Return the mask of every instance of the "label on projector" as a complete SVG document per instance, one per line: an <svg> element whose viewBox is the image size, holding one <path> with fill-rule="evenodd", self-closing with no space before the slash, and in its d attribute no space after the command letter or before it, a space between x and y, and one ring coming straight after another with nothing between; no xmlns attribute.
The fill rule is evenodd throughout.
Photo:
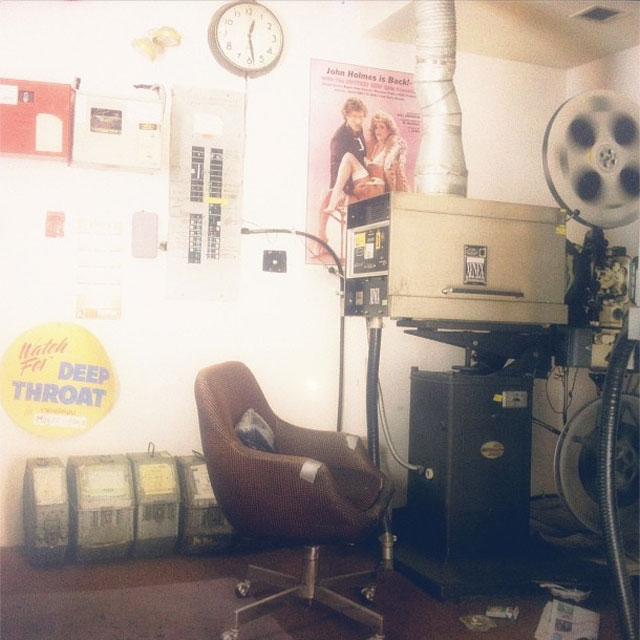
<svg viewBox="0 0 640 640"><path fill-rule="evenodd" d="M502 406L505 408L526 408L528 405L528 395L526 390L510 390L502 392Z"/></svg>

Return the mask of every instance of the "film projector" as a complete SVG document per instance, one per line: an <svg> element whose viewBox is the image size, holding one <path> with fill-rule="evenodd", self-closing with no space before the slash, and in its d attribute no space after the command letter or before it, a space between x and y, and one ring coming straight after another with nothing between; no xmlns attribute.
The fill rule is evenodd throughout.
<svg viewBox="0 0 640 640"><path fill-rule="evenodd" d="M561 104L549 122L543 139L543 163L547 184L560 208L475 200L453 196L393 192L349 205L346 242L345 316L388 316L411 335L465 348L465 364L452 372L428 372L412 367L408 461L418 473L408 473L407 506L394 512L395 567L444 599L563 577L555 559L550 563L533 556L529 526L533 378L546 379L554 366L586 368L599 390L603 383L610 353L636 292L637 250L637 229L626 236L632 247L610 246L604 231L635 224L639 211L640 145L637 105L612 92L600 90L581 93ZM555 452L555 477L561 501L585 528L598 533L595 436L599 399L588 404L562 427ZM625 390L616 464L622 527L630 549L638 549L638 391ZM566 229L586 229L582 245L568 240Z"/></svg>
<svg viewBox="0 0 640 640"><path fill-rule="evenodd" d="M556 200L568 211L570 216L587 227L582 247L567 242L567 254L571 268L566 298L569 309L568 327L558 328L559 339L557 361L567 366L588 367L595 384L601 388L610 352L630 304L637 303L637 258L630 258L625 247L609 247L603 230L628 226L639 218L639 151L638 106L612 92L595 91L581 94L563 104L554 115L547 128L543 146L544 169L548 185ZM554 463L556 486L563 503L585 528L596 533L600 533L597 480L598 438L596 423L603 403L599 398L586 404L567 422L557 440ZM627 553L637 560L639 537L639 448L638 391L622 394L615 458L615 471L619 522ZM637 372L638 356L636 348L634 367ZM632 244L634 237L630 232L627 237Z"/></svg>

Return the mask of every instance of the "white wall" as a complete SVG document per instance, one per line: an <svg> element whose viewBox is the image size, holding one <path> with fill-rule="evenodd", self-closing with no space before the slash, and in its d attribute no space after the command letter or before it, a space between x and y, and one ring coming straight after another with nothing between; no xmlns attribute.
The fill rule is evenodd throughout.
<svg viewBox="0 0 640 640"><path fill-rule="evenodd" d="M194 377L201 366L231 358L243 359L253 369L274 409L288 420L316 428L335 429L338 364L338 283L323 267L305 265L302 244L293 236L243 238L240 294L236 302L176 301L165 297L166 255L150 260L125 259L122 320L82 321L104 344L120 379L119 399L111 413L86 433L62 440L42 439L19 428L0 409L0 546L22 543L21 486L26 457L145 451L149 440L178 456L201 448L192 389ZM0 76L67 83L82 77L83 87L118 93L138 82L244 91L244 81L219 68L209 52L205 33L211 16L222 2L0 2ZM4 301L0 331L0 355L23 330L48 321L74 322L75 260L74 223L81 217L112 215L125 221L127 248L130 214L141 208L158 212L162 239L166 238L168 171L148 176L110 170L77 169L48 161L0 157L0 298ZM287 49L274 72L249 82L243 219L264 227L305 228L309 60L315 58L412 72L414 47L363 39L359 34L360 14L369 2L268 1L283 21ZM464 113L463 132L469 176L469 197L554 205L543 178L540 147L547 122L566 94L567 75L560 70L460 54L455 82ZM463 360L462 351L405 335L388 321L382 337L381 377L388 417L399 452L407 453L409 368L443 370ZM362 319L347 319L345 430L365 435L364 396L367 333ZM167 51L163 58L151 63L129 45L133 39L160 25L173 25L183 36L182 46ZM286 249L289 263L286 276L261 272L262 248ZM44 216L50 209L67 213L66 238L53 241L44 237ZM383 460L399 485L398 500L403 501L404 474L382 451ZM550 461L543 461L543 476L550 475Z"/></svg>
<svg viewBox="0 0 640 640"><path fill-rule="evenodd" d="M568 70L567 75L567 96L570 97L582 91L606 88L616 92L640 104L640 85L637 72L640 65L640 46L636 46L621 52Z"/></svg>

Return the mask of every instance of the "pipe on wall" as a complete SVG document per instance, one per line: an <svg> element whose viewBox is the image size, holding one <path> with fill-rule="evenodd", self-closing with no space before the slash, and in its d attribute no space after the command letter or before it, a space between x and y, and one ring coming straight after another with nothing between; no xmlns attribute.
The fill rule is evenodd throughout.
<svg viewBox="0 0 640 640"><path fill-rule="evenodd" d="M415 8L417 36L415 86L420 107L422 136L414 174L415 191L424 193L458 195L466 198L467 190L467 171L462 143L462 115L453 80L456 63L456 20L454 0L415 0Z"/></svg>

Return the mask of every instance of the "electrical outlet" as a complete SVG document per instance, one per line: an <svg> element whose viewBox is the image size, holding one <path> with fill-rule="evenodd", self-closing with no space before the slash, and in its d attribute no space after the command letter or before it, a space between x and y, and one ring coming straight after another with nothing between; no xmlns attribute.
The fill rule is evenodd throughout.
<svg viewBox="0 0 640 640"><path fill-rule="evenodd" d="M272 272L277 272L281 273L286 272L287 268L286 261L286 251L274 250L263 250L263 271Z"/></svg>

